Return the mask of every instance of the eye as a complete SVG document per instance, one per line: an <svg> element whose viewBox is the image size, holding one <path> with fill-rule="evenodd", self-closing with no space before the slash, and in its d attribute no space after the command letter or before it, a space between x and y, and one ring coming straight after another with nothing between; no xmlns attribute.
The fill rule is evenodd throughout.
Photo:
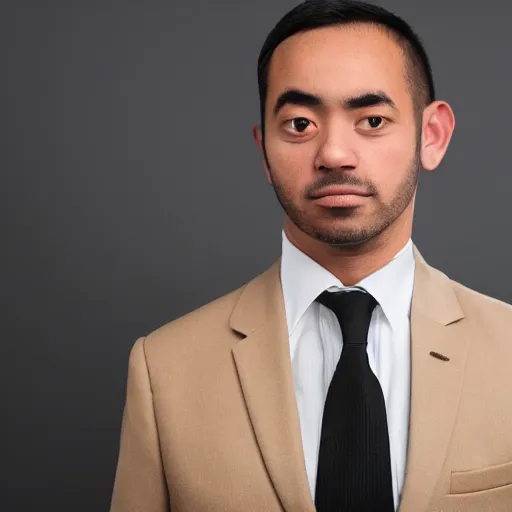
<svg viewBox="0 0 512 512"><path fill-rule="evenodd" d="M377 129L382 127L386 122L385 118L384 118L380 116L372 116L364 119L362 121L364 124L363 128L368 129L371 131L377 130Z"/></svg>
<svg viewBox="0 0 512 512"><path fill-rule="evenodd" d="M302 133L312 124L311 121L306 118L302 117L298 117L286 122L285 124L291 126L292 130L292 131L300 133Z"/></svg>

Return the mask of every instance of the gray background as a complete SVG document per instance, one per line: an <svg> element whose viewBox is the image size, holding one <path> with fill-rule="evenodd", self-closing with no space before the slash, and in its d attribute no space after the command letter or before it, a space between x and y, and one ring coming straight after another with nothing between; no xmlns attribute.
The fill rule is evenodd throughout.
<svg viewBox="0 0 512 512"><path fill-rule="evenodd" d="M177 1L18 1L2 6L1 48L7 52L1 67L2 109L1 157L4 257L2 285L3 341L2 373L8 393L7 408L7 507L8 511L107 511L115 470L129 350L136 338L239 286L264 269L279 255L282 214L272 190L267 184L250 128L258 119L256 58L264 37L281 16L298 2L289 0L193 2ZM433 65L439 96L453 105L458 126L444 162L436 173L421 175L413 239L428 261L467 286L512 303L511 263L511 123L512 119L511 4L500 0L482 2L389 0L380 3L407 19L424 39Z"/></svg>

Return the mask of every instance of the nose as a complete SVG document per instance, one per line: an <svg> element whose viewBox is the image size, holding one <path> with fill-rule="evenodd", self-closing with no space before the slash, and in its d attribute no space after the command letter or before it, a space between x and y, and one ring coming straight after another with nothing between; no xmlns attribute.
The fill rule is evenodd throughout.
<svg viewBox="0 0 512 512"><path fill-rule="evenodd" d="M315 162L315 166L317 170L325 170L338 169L351 170L356 168L358 163L358 157L354 146L352 134L346 129L340 126L330 126L326 131L321 145L318 150Z"/></svg>

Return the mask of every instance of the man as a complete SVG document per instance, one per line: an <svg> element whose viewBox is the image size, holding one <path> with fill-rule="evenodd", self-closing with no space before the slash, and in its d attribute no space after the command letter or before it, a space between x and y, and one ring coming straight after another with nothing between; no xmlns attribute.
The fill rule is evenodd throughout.
<svg viewBox="0 0 512 512"><path fill-rule="evenodd" d="M119 460L111 508L112 512L215 511L384 511L503 512L512 510L512 307L468 289L427 264L411 240L414 205L420 167L430 172L439 165L448 147L455 123L452 110L446 102L436 100L429 62L419 40L405 22L380 7L338 0L309 0L289 12L268 36L260 55L258 69L262 117L253 134L263 154L266 176L285 212L281 259L245 286L137 340L131 354Z"/></svg>

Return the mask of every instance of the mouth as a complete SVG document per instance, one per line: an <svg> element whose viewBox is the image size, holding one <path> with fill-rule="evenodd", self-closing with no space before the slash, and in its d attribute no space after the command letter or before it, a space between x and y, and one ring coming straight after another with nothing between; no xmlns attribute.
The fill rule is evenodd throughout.
<svg viewBox="0 0 512 512"><path fill-rule="evenodd" d="M342 186L332 186L323 189L312 194L312 197L316 204L326 207L354 207L361 206L366 198L370 197L370 194L354 187Z"/></svg>
<svg viewBox="0 0 512 512"><path fill-rule="evenodd" d="M312 196L314 198L321 198L331 196L356 196L367 197L371 195L366 192L355 187L345 186L330 186L313 193Z"/></svg>

